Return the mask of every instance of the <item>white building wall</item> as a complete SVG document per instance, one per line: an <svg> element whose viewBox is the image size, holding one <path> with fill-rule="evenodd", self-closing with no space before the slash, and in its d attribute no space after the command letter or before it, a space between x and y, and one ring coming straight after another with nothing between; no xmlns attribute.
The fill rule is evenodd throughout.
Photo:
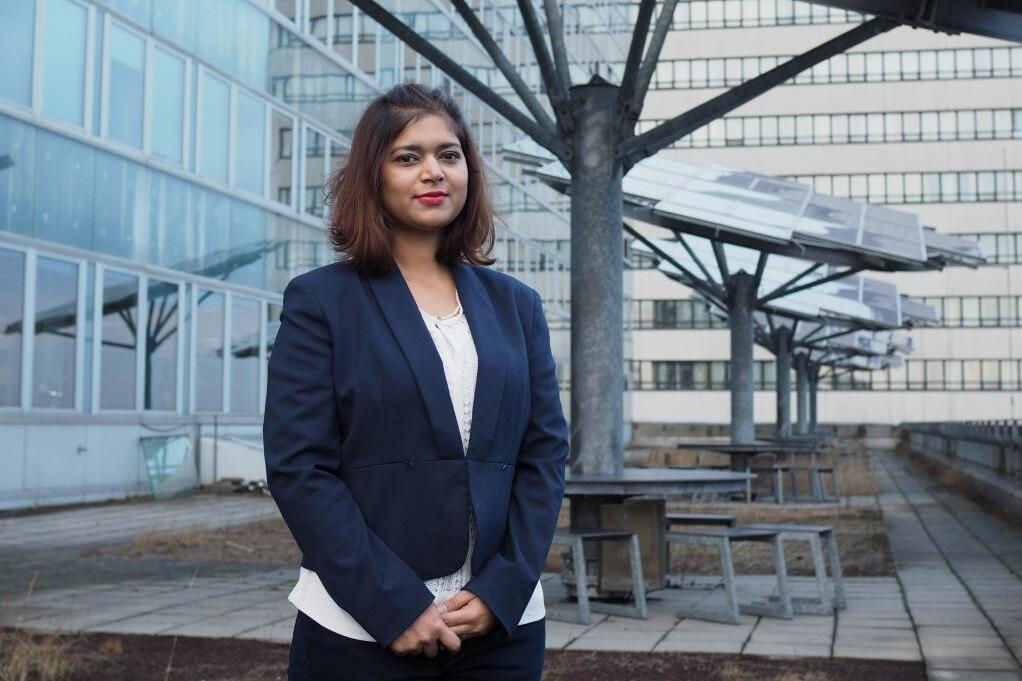
<svg viewBox="0 0 1022 681"><path fill-rule="evenodd" d="M851 173L1022 170L1022 119L1020 115L1013 140L906 142L693 148L672 148L660 152L665 156L693 163L713 162L775 176L829 175ZM957 80L903 81L779 86L733 112L729 116L898 112L1022 108L1022 78L964 78ZM887 423L922 420L1000 419L1022 417L1019 391L981 390L950 391L916 390L835 391L820 389L819 420L825 423ZM799 54L852 28L852 24L678 30L670 34L663 50L663 59L702 59ZM945 271L870 275L896 282L903 293L915 296L1022 296L1022 265L988 265L976 269L952 268ZM1022 359L1022 331L1015 328L938 328L913 331L916 350L911 359ZM917 213L924 224L948 233L1022 232L1022 201L993 202L891 204L891 208ZM632 422L727 423L730 414L727 391L636 390L632 395ZM633 360L727 360L729 352L728 331L654 329L634 331ZM970 35L945 35L901 26L857 46L852 52L946 49L1010 46L1007 42ZM666 120L723 92L725 88L651 90L642 119ZM653 270L632 270L633 296L638 300L690 298L691 291ZM766 424L774 421L774 397L770 389L756 392L756 422ZM770 354L757 346L756 359L771 359Z"/></svg>

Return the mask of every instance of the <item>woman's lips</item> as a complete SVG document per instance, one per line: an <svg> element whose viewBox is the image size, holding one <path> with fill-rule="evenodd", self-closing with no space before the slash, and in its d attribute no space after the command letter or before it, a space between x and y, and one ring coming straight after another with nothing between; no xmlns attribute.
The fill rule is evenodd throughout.
<svg viewBox="0 0 1022 681"><path fill-rule="evenodd" d="M416 197L418 201L426 205L432 206L442 204L447 197L445 195L436 195L432 196L428 195L425 195Z"/></svg>

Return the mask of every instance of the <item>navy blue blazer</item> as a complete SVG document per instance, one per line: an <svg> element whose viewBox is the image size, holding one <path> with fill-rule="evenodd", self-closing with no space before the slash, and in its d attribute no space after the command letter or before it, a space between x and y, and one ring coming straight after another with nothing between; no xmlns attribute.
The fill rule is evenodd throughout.
<svg viewBox="0 0 1022 681"><path fill-rule="evenodd" d="M327 592L386 649L434 601L423 580L456 572L464 561L468 546L468 503L472 504L477 524L471 580L465 587L488 604L499 623L498 636L512 634L540 577L561 506L569 442L541 299L533 289L507 274L465 262L454 267L454 279L478 354L478 368L469 444L466 455L438 352L404 278L396 265L385 275L364 277L346 263L336 262L294 277L285 289L279 328L269 362L263 433L268 487L302 553L301 565L317 572Z"/></svg>

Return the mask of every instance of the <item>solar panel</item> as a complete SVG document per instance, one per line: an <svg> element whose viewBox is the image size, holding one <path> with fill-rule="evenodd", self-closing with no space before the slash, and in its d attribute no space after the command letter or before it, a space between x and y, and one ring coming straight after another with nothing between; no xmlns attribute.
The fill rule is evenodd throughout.
<svg viewBox="0 0 1022 681"><path fill-rule="evenodd" d="M781 242L790 242L795 225L810 190L803 185L714 165L707 165L698 170L697 175L679 178L679 189L654 207L654 213L665 217L694 222L710 227L720 228ZM664 173L675 172L669 167L660 171Z"/></svg>
<svg viewBox="0 0 1022 681"><path fill-rule="evenodd" d="M901 296L901 303L902 314L905 321L915 326L932 325L940 324L940 315L936 308L919 300L906 296Z"/></svg>
<svg viewBox="0 0 1022 681"><path fill-rule="evenodd" d="M819 193L808 186L787 180L716 164L692 164L655 156L637 162L623 179L623 205L626 215L649 219L649 210L662 225L680 232L705 234L709 230L722 241L736 241L769 249L769 244L789 246L801 244L828 249L873 255L908 266L919 266L927 263L927 252L918 215ZM534 171L544 181L562 189L570 185L570 176L559 161L550 161Z"/></svg>
<svg viewBox="0 0 1022 681"><path fill-rule="evenodd" d="M923 227L924 242L929 256L939 258L950 264L955 264L971 266L977 266L983 264L985 260L980 247L977 241L940 233L931 227Z"/></svg>
<svg viewBox="0 0 1022 681"><path fill-rule="evenodd" d="M819 283L812 287L775 298L765 303L764 309L801 319L840 319L889 328L901 327L900 304L896 286L852 274L846 279ZM706 268L711 284L723 285L723 279L717 267L711 240L687 235L684 239L688 249L679 241L649 238L654 247L696 277L706 278L701 269ZM778 289L805 272L809 266L805 261L783 256L771 255L763 272L758 295L762 297ZM726 244L723 249L729 271L733 274L739 271L755 273L760 253L752 249ZM684 284L686 275L665 258L658 263L658 270ZM829 274L826 270L820 269L803 276L798 285L817 282ZM656 255L655 251L638 239L632 242L632 250Z"/></svg>

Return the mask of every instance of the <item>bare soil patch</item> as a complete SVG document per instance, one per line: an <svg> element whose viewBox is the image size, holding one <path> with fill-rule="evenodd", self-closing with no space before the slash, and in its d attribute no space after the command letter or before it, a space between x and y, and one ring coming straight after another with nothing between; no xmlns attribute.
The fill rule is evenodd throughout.
<svg viewBox="0 0 1022 681"><path fill-rule="evenodd" d="M196 681L285 681L288 645L235 639L103 634L97 633L55 636L0 629L0 681ZM700 654L563 651L547 651L544 681L854 681L926 681L922 664L863 660L794 659Z"/></svg>

